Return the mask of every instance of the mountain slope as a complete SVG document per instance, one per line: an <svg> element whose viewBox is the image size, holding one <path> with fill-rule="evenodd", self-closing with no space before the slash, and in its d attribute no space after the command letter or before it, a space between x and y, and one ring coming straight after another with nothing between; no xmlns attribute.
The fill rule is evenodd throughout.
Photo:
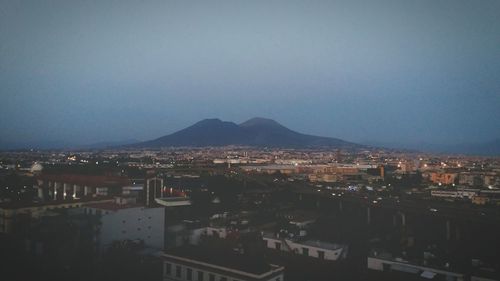
<svg viewBox="0 0 500 281"><path fill-rule="evenodd" d="M134 146L148 147L171 146L193 146L197 147L202 146L220 146L234 144L245 138L245 131L237 125L231 122L225 122L218 119L206 119L201 121L200 121L193 125L169 135L164 136L157 139L136 144Z"/></svg>
<svg viewBox="0 0 500 281"><path fill-rule="evenodd" d="M149 147L190 146L195 147L212 146L238 145L268 147L331 147L354 148L362 148L363 146L341 140L335 138L321 137L303 134L291 130L271 119L259 118L254 118L238 125L232 122L225 122L218 119L205 119L189 127L169 135L164 136L157 139L132 145L134 147Z"/></svg>
<svg viewBox="0 0 500 281"><path fill-rule="evenodd" d="M239 125L246 129L253 138L252 142L254 145L265 146L306 147L329 146L344 146L355 145L353 144L339 139L315 136L298 133L285 127L273 120L261 118L253 118Z"/></svg>

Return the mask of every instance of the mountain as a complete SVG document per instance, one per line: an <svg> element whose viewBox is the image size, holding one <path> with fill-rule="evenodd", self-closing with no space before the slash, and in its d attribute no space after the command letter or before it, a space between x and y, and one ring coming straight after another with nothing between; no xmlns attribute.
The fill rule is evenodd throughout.
<svg viewBox="0 0 500 281"><path fill-rule="evenodd" d="M238 125L232 122L228 122L217 119L205 119L191 126L171 134L149 141L133 144L128 147L178 147L182 146L191 147L238 145L247 146L296 148L319 147L326 147L350 149L363 148L364 146L334 138L315 136L299 133L289 129L273 120L264 118L253 118Z"/></svg>

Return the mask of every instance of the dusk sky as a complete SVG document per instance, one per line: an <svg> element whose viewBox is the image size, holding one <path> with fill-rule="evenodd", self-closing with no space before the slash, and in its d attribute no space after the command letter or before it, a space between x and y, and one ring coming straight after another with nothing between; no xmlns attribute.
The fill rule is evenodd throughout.
<svg viewBox="0 0 500 281"><path fill-rule="evenodd" d="M500 0L474 0L266 1L28 1L0 0L0 140L9 142L44 141L63 141L82 144L104 141L130 139L147 140L173 132L205 118L218 118L239 123L256 116L271 118L296 131L354 141L459 143L491 140L500 137Z"/></svg>

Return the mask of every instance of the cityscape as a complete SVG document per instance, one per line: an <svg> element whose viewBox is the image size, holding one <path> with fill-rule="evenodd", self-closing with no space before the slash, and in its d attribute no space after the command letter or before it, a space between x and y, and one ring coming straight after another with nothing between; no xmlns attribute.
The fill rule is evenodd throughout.
<svg viewBox="0 0 500 281"><path fill-rule="evenodd" d="M0 1L0 252L1 280L150 281L345 281L405 280L500 281L500 67L500 4L496 1L360 1L181 1L6 1Z"/></svg>

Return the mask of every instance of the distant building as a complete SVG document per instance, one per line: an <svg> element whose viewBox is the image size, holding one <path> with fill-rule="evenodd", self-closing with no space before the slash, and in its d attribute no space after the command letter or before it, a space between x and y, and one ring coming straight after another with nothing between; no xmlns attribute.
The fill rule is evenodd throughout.
<svg viewBox="0 0 500 281"><path fill-rule="evenodd" d="M300 255L326 260L334 261L345 258L347 256L348 246L344 245L315 240L295 240L282 238L277 235L269 234L264 233L263 239L266 243L267 248L282 251L289 252Z"/></svg>
<svg viewBox="0 0 500 281"><path fill-rule="evenodd" d="M433 172L431 173L430 174L430 178L429 178L431 182L439 184L448 185L454 184L457 179L458 175L459 174L453 173Z"/></svg>
<svg viewBox="0 0 500 281"><path fill-rule="evenodd" d="M472 173L463 172L459 174L459 179L458 183L461 185L474 186L481 186L483 181L482 182L481 175L473 173Z"/></svg>
<svg viewBox="0 0 500 281"><path fill-rule="evenodd" d="M276 165L255 166L242 166L240 167L243 171L248 172L256 172L260 173L273 174L278 172L282 174L286 174L288 175L296 173L300 172L299 171L299 167L295 165L290 165L282 164L284 165L278 164L274 164Z"/></svg>
<svg viewBox="0 0 500 281"><path fill-rule="evenodd" d="M86 198L102 196L106 196L121 195L123 191L123 187L132 185L127 177L115 176L91 175L67 174L42 174L37 177L38 196L42 201L71 200L82 198Z"/></svg>
<svg viewBox="0 0 500 281"><path fill-rule="evenodd" d="M463 198L471 199L478 195L479 194L479 190L471 189L458 189L454 190L432 190L431 192L431 196L434 197L452 198L456 198L465 199Z"/></svg>
<svg viewBox="0 0 500 281"><path fill-rule="evenodd" d="M33 174L40 174L43 170L43 165L39 163L35 163L31 166L30 171Z"/></svg>

